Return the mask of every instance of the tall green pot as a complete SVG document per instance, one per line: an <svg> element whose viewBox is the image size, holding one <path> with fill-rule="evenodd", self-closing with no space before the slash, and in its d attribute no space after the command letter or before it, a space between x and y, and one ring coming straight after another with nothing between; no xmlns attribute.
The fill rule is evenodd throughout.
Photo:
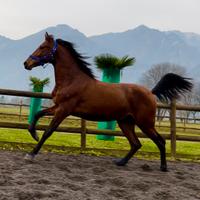
<svg viewBox="0 0 200 200"><path fill-rule="evenodd" d="M33 120L36 113L40 110L41 110L41 106L42 100L41 98L31 98L30 106L30 110L28 119L28 123L31 124ZM43 92L43 86L39 86L38 88L38 86L34 86L33 88L33 92Z"/></svg>
<svg viewBox="0 0 200 200"><path fill-rule="evenodd" d="M116 69L111 67L112 68L105 68L103 71L103 75L102 80L103 82L112 83L119 83L120 81L120 69ZM116 121L106 121L104 122L98 122L98 129L103 130L115 130L116 126ZM114 136L102 135L98 135L95 137L99 140L105 140L114 141Z"/></svg>

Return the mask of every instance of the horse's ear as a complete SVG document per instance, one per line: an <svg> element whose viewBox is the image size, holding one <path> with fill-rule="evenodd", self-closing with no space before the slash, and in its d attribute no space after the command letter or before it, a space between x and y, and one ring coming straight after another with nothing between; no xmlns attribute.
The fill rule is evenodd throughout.
<svg viewBox="0 0 200 200"><path fill-rule="evenodd" d="M48 33L47 31L45 34L45 39L46 41L50 41L51 37Z"/></svg>

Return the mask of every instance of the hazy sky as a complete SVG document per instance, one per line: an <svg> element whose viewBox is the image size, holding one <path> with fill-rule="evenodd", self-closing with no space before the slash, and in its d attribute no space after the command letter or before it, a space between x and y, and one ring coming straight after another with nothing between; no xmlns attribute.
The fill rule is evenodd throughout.
<svg viewBox="0 0 200 200"><path fill-rule="evenodd" d="M49 26L54 26L58 24L67 24L74 28L75 28L87 35L94 35L109 32L119 32L134 28L139 25L144 24L150 27L162 30L178 30L186 32L195 32L200 34L200 0L0 0L0 34L15 39L21 38L23 37L36 32Z"/></svg>

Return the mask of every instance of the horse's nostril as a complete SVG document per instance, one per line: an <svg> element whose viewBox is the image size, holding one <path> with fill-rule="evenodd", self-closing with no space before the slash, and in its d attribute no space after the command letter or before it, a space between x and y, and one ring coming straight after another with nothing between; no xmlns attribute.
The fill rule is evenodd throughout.
<svg viewBox="0 0 200 200"><path fill-rule="evenodd" d="M25 61L24 64L25 69L28 69L28 62Z"/></svg>
<svg viewBox="0 0 200 200"><path fill-rule="evenodd" d="M25 61L24 64L25 69L29 70L28 64L29 63Z"/></svg>

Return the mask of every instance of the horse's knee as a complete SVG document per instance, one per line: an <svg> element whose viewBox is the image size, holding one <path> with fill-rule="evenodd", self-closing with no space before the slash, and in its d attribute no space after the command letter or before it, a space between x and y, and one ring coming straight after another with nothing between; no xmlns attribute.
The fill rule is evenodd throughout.
<svg viewBox="0 0 200 200"><path fill-rule="evenodd" d="M132 145L131 146L132 149L136 149L137 150L141 148L142 146L142 145L139 140L137 142Z"/></svg>

